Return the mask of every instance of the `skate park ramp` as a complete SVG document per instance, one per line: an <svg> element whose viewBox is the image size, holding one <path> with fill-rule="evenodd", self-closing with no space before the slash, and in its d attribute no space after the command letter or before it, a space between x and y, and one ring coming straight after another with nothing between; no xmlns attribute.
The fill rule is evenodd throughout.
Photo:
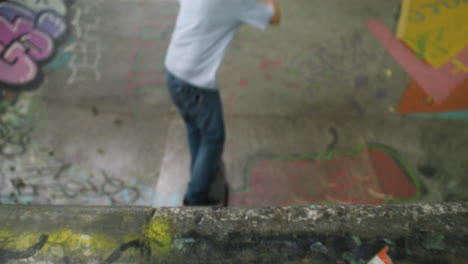
<svg viewBox="0 0 468 264"><path fill-rule="evenodd" d="M446 4L419 7L407 1L388 0L320 1L279 1L283 17L281 25L262 31L243 25L229 48L218 74L220 92L223 100L227 137L224 156L226 181L230 184L229 205L235 207L280 206L326 204L372 204L467 201L468 180L468 88L467 51L464 47L445 45L443 32L452 32L439 16L454 16L468 4L462 1L438 1ZM164 207L180 206L189 176L189 155L184 125L169 96L165 83L164 59L177 16L178 4L171 2L134 0L34 1L7 0L0 3L0 204L51 205L114 205ZM442 56L438 52L454 48Z"/></svg>

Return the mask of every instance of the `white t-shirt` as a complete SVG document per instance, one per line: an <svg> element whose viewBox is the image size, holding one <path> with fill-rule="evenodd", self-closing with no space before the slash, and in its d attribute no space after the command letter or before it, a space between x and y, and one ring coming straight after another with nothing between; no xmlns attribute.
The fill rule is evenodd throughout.
<svg viewBox="0 0 468 264"><path fill-rule="evenodd" d="M165 61L165 65L168 70L177 77L191 84L200 88L217 90L216 74L229 44L237 31L238 27L243 23L251 25L260 29L265 30L274 13L272 8L257 0L171 0L180 2L180 8L175 28L168 50Z"/></svg>

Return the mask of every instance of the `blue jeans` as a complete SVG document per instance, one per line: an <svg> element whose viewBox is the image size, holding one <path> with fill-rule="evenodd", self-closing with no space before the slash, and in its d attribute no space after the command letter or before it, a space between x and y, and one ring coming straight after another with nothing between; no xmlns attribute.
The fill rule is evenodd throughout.
<svg viewBox="0 0 468 264"><path fill-rule="evenodd" d="M188 202L199 202L207 198L208 193L213 182L217 171L221 165L225 141L225 132L221 99L218 90L209 90L194 86L178 78L167 70L167 85L171 96L181 115L185 122L188 138L190 152L191 156L190 173L190 179L185 197Z"/></svg>

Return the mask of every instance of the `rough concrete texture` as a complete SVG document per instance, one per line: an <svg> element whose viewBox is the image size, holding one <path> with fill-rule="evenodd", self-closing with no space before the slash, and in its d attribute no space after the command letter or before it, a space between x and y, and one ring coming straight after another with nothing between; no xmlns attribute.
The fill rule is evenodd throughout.
<svg viewBox="0 0 468 264"><path fill-rule="evenodd" d="M0 263L22 263L26 262L33 263L114 263L115 258L120 258L120 253L130 248L142 248L143 234L143 229L153 213L152 209L134 207L130 208L107 208L103 207L87 208L80 208L65 206L52 207L38 206L33 207L15 206L1 206L0 223ZM138 263L139 257L128 256L125 263Z"/></svg>
<svg viewBox="0 0 468 264"><path fill-rule="evenodd" d="M410 78L369 31L365 24L368 19L378 19L394 30L397 24L400 0L334 0L322 1L296 0L280 2L283 12L282 25L263 32L243 25L234 40L219 71L220 89L225 109L227 132L225 159L227 178L231 186L232 206L317 204L323 202L346 204L376 204L414 200L431 202L467 200L467 121L426 118L394 113ZM183 124L171 102L164 84L163 61L177 13L177 4L143 0L123 0L37 1L7 0L0 3L16 5L12 10L30 10L21 16L29 19L54 9L56 27L38 24L39 30L46 31L54 46L35 61L38 70L31 69L35 80L26 85L21 82L21 72L3 73L0 80L0 204L46 204L179 206L188 177L188 152ZM403 185L407 192L395 193ZM14 38L3 46L11 48ZM8 18L8 12L2 12L0 16Z"/></svg>
<svg viewBox="0 0 468 264"><path fill-rule="evenodd" d="M464 263L468 257L468 230L467 225L468 203L448 203L371 206L336 206L265 208L150 208L102 207L0 206L0 264L27 263L366 263L385 246L389 247L389 256L396 263Z"/></svg>

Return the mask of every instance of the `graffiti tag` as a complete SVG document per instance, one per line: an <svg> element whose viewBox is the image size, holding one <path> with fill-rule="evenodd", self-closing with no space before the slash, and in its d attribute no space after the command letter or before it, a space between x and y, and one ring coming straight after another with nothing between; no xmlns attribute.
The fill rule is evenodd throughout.
<svg viewBox="0 0 468 264"><path fill-rule="evenodd" d="M230 205L237 206L267 205L284 206L295 204L307 204L323 202L330 202L340 204L381 204L391 200L404 200L417 198L419 194L419 185L410 172L403 164L394 151L385 147L377 146L361 147L351 151L331 151L325 154L312 156L305 155L297 157L260 157L251 163L247 177L250 184L230 196Z"/></svg>
<svg viewBox="0 0 468 264"><path fill-rule="evenodd" d="M0 83L10 87L20 87L31 83L40 77L40 71L41 63L45 62L53 56L57 41L64 35L67 30L67 25L63 17L53 9L46 9L37 11L33 11L15 1L5 1L0 4Z"/></svg>

